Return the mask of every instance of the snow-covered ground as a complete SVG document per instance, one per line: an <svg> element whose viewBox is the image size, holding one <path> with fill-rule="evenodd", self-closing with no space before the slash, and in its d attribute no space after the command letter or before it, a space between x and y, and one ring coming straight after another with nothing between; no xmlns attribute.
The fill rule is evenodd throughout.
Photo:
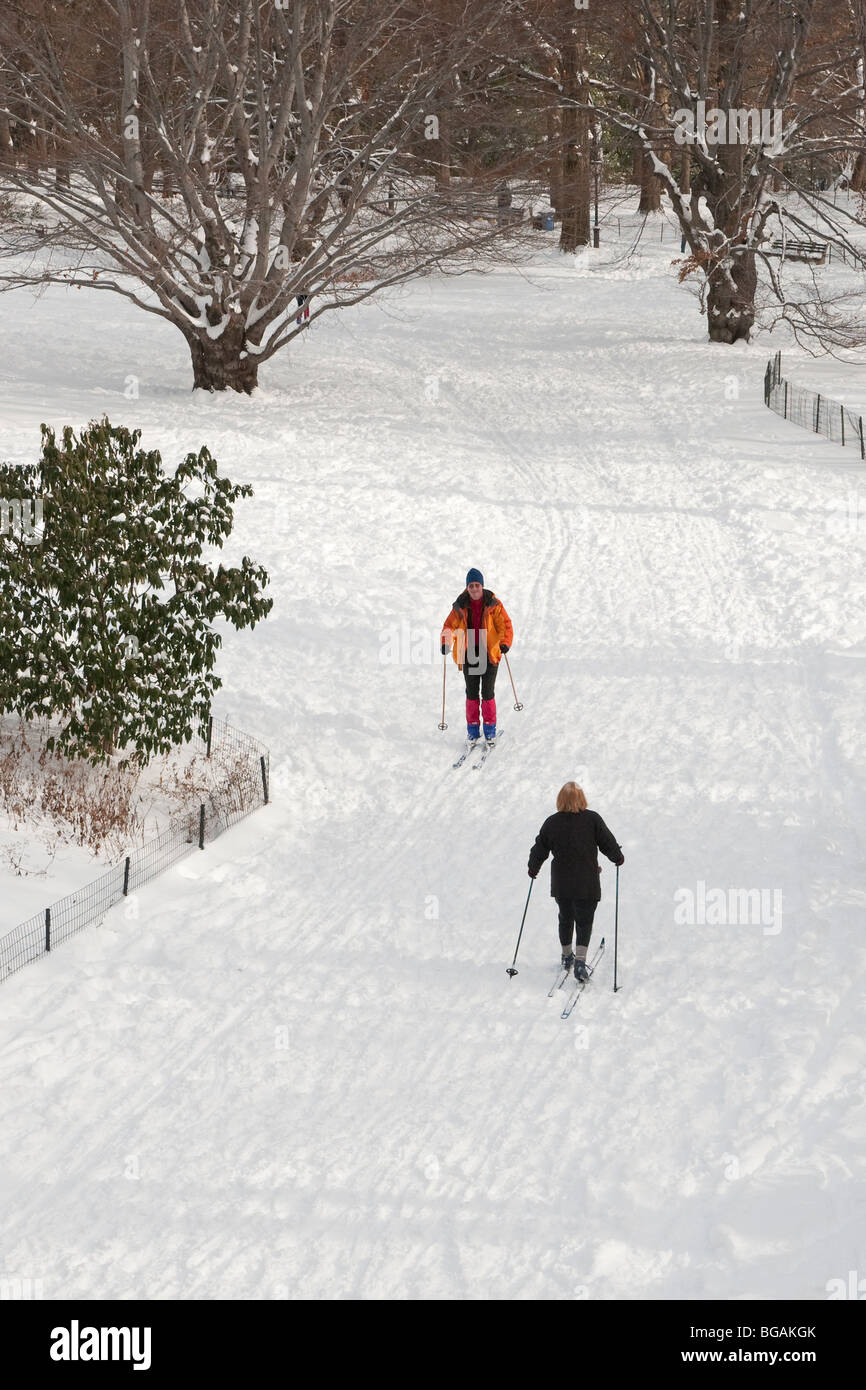
<svg viewBox="0 0 866 1390"><path fill-rule="evenodd" d="M275 608L262 628L226 637L220 712L271 747L273 803L68 944L1 987L3 1277L41 1280L45 1298L826 1298L828 1281L866 1268L863 985L866 521L839 525L865 480L858 457L781 420L763 408L763 366L778 346L809 385L809 363L779 334L733 350L710 346L691 291L675 284L671 247L646 240L627 263L606 250L562 260L542 234L536 259L520 270L426 282L318 323L291 354L266 367L255 399L193 398L180 335L110 296L72 292L0 299L0 457L32 460L40 422L81 424L104 410L172 462L206 442L230 478L255 484L255 499L238 504L231 555L247 552L270 569ZM612 992L612 948L569 1022L546 996L559 951L545 868L532 894L515 980L507 977L526 898L526 854L563 781L576 777L621 842L619 983ZM479 566L512 615L519 714L504 669L497 685L504 740L482 771L451 768L463 727L460 679L448 669L448 731L440 734L442 667L437 634L469 566ZM594 937L613 945L614 871L606 861Z"/></svg>

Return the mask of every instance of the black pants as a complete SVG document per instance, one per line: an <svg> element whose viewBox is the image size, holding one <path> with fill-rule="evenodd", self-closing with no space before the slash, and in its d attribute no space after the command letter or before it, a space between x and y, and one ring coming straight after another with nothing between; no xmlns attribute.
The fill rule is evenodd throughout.
<svg viewBox="0 0 866 1390"><path fill-rule="evenodd" d="M556 900L559 911L559 932L560 942L566 955L570 949L576 927L577 935L577 945L585 948L589 946L597 900L558 898Z"/></svg>
<svg viewBox="0 0 866 1390"><path fill-rule="evenodd" d="M498 667L498 663L488 662L483 672L477 667L472 667L464 664L463 670L466 688L466 695L467 699L475 700L479 698L479 685L480 687L480 698L485 700L494 698L494 691Z"/></svg>

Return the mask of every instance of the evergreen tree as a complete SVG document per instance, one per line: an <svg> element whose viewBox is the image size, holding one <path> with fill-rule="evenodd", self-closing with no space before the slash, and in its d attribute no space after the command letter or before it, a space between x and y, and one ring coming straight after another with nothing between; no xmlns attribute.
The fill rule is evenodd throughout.
<svg viewBox="0 0 866 1390"><path fill-rule="evenodd" d="M220 679L213 671L221 637L212 625L221 618L239 628L252 627L269 612L273 601L261 594L269 576L246 556L238 567L214 569L205 557L205 547L220 548L233 528L233 504L253 490L218 476L216 463L206 447L187 456L172 477L165 473L159 451L139 449L140 432L111 426L106 417L76 434L66 426L59 444L52 429L42 425L42 455L35 475L0 466L0 497L19 499L23 520L0 538L0 712L62 721L62 730L48 745L97 764L120 750L143 761L189 739L205 722ZM43 523L37 531L32 524L39 497Z"/></svg>

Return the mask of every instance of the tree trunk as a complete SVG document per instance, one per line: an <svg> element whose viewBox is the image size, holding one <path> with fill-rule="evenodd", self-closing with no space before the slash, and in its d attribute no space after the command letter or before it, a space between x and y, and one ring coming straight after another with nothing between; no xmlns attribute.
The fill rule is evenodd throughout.
<svg viewBox="0 0 866 1390"><path fill-rule="evenodd" d="M644 58L640 64L640 85L646 97L646 105L641 115L641 121L648 132L660 124L660 111L658 99L661 94L660 84L657 79L655 65L649 58ZM641 215L659 211L661 207L661 183L654 171L652 159L643 147L639 171L640 197L638 210Z"/></svg>
<svg viewBox="0 0 866 1390"><path fill-rule="evenodd" d="M15 162L15 152L12 138L10 121L6 113L7 97L7 90L4 77L0 72L0 165L5 164L14 168Z"/></svg>
<svg viewBox="0 0 866 1390"><path fill-rule="evenodd" d="M452 109L447 100L440 104L438 114L439 137L436 143L437 149L437 160L435 166L435 177L437 186L441 188L448 188L451 183L452 171L451 167L452 151Z"/></svg>
<svg viewBox="0 0 866 1390"><path fill-rule="evenodd" d="M551 205L557 213L561 213L562 197L561 123L559 110L553 106L549 106L547 113L547 137L548 147L551 153L548 163L549 197Z"/></svg>
<svg viewBox="0 0 866 1390"><path fill-rule="evenodd" d="M752 251L735 257L727 257L709 275L708 311L709 339L714 342L729 344L742 340L748 342L755 318L755 296L757 285L756 257Z"/></svg>
<svg viewBox="0 0 866 1390"><path fill-rule="evenodd" d="M644 154L641 170L641 192L638 212L642 214L646 214L659 211L661 206L661 184L658 177L655 173L650 159Z"/></svg>
<svg viewBox="0 0 866 1390"><path fill-rule="evenodd" d="M146 40L146 17L144 21L144 32L139 34L130 0L119 0L117 13L120 22L122 65L121 120L122 162L128 185L122 196L129 201L124 204L133 213L140 227L150 227L151 211L145 192L144 160L139 116L140 74L140 47L142 39Z"/></svg>
<svg viewBox="0 0 866 1390"><path fill-rule="evenodd" d="M866 188L866 149L861 148L856 158L852 174L850 186L852 191L863 192ZM866 34L860 33L859 38L861 51L857 61L857 79L858 87L862 90L866 79ZM862 130L866 108L859 106L857 112L857 122ZM861 22L866 20L862 4L860 10L860 16Z"/></svg>
<svg viewBox="0 0 866 1390"><path fill-rule="evenodd" d="M589 126L587 112L575 104L588 102L588 86L583 68L586 58L584 47L572 36L565 39L562 50L562 83L564 103L562 115L563 150L561 192L561 230L559 249L565 253L571 253L591 241L591 192L588 130Z"/></svg>
<svg viewBox="0 0 866 1390"><path fill-rule="evenodd" d="M201 338L193 332L184 332L190 351L194 376L194 388L212 391L232 390L250 395L257 385L259 358L244 352L245 335L241 326L229 324L223 334L217 339Z"/></svg>
<svg viewBox="0 0 866 1390"><path fill-rule="evenodd" d="M757 287L757 271L754 251L744 250L742 245L752 207L744 202L744 147L742 143L727 141L719 144L715 155L721 173L712 179L707 195L707 202L716 230L711 239L720 259L711 265L708 277L708 328L711 341L728 344L749 340L755 317L755 298ZM721 38L716 73L718 104L722 104L721 93L727 93L732 107L742 107L743 77L739 54L734 39L734 31L741 19L739 0L718 0L717 15Z"/></svg>
<svg viewBox="0 0 866 1390"><path fill-rule="evenodd" d="M53 143L55 175L55 182L58 189L68 188L70 184L70 166L68 144L62 137L54 137Z"/></svg>
<svg viewBox="0 0 866 1390"><path fill-rule="evenodd" d="M41 170L47 163L44 132L31 127L36 124L35 115L31 115L31 126L27 132L25 150L26 165L33 178L38 179Z"/></svg>

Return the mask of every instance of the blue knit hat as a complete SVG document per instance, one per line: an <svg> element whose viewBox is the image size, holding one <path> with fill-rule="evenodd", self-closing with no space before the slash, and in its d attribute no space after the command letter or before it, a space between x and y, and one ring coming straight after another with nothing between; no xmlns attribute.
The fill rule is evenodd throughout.
<svg viewBox="0 0 866 1390"><path fill-rule="evenodd" d="M474 582L483 585L484 581L482 572L476 568L471 568L466 575L466 586Z"/></svg>

